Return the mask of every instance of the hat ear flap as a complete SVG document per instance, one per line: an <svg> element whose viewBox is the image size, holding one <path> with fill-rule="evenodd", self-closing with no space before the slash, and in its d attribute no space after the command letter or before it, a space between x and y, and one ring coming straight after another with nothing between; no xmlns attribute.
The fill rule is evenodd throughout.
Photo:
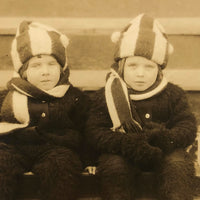
<svg viewBox="0 0 200 200"><path fill-rule="evenodd" d="M114 32L113 32L111 36L111 41L116 44L119 40L121 35L121 32L116 32L118 31Z"/></svg>

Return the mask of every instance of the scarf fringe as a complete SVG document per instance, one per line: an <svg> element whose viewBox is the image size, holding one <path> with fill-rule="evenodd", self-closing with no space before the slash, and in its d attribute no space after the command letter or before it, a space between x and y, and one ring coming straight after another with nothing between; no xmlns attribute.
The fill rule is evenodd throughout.
<svg viewBox="0 0 200 200"><path fill-rule="evenodd" d="M136 122L130 121L123 123L122 125L126 133L137 133L137 134L141 133L142 128L140 124L137 124L136 126Z"/></svg>

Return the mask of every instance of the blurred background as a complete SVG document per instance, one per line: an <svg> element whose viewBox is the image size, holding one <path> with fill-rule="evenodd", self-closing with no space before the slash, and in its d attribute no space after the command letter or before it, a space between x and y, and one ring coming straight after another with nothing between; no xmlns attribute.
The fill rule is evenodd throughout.
<svg viewBox="0 0 200 200"><path fill-rule="evenodd" d="M12 68L12 64L10 60L10 43L15 33L15 29L21 19L32 19L34 16L34 20L41 21L46 19L45 23L50 24L53 19L57 21L52 25L57 26L62 18L62 25L55 28L59 28L68 35L70 39L70 43L68 51L68 57L72 69L108 69L113 60L113 45L110 39L110 35L114 29L109 29L109 26L119 28L123 27L131 19L141 13L147 13L154 17L168 20L171 19L168 23L170 27L170 22L173 23L173 29L182 25L183 21L180 24L178 20L177 23L172 19L179 19L186 18L188 19L200 17L200 0L112 0L0 0L0 28L0 57L1 69L8 69ZM169 67L183 68L198 68L200 64L199 54L200 50L200 38L195 34L191 35L184 34L187 28L192 30L193 26L190 21L188 26L184 27L182 34L174 34L173 30L169 34L169 39L174 46L175 51L169 62ZM69 31L69 27L73 27L74 22L78 25L81 30L79 31ZM105 25L108 30L102 34L95 31L100 27L105 30ZM115 20L115 25L111 24L113 19L119 19L120 24ZM199 27L195 27L200 34L200 19L198 22ZM86 27L91 23L93 24L86 30ZM98 26L95 30L95 19ZM65 21L64 19L73 19L77 21L71 20ZM83 20L83 22L77 23L79 20ZM10 33L9 28L13 28ZM123 18L125 21L120 22Z"/></svg>
<svg viewBox="0 0 200 200"><path fill-rule="evenodd" d="M0 16L5 16L12 17L23 16L28 17L32 16L43 17L104 17L133 17L139 13L144 12L154 16L155 17L197 17L200 15L199 10L200 3L199 0L141 0L1 0L0 12Z"/></svg>
<svg viewBox="0 0 200 200"><path fill-rule="evenodd" d="M199 121L200 115L200 107L199 103L200 95L197 89L200 90L200 12L200 0L107 0L0 0L0 70L12 70L12 63L10 57L10 46L18 25L24 19L36 21L51 25L63 32L70 38L70 44L68 48L68 56L70 68L74 70L108 70L113 61L114 46L110 40L110 36L113 31L119 30L133 18L141 13L146 13L160 20L165 28L170 41L174 47L174 54L170 57L167 69L184 70L190 70L191 74L184 71L180 81L189 83L194 81L193 88L196 87L195 92L190 92L189 97L192 107ZM174 79L180 75L176 73Z"/></svg>

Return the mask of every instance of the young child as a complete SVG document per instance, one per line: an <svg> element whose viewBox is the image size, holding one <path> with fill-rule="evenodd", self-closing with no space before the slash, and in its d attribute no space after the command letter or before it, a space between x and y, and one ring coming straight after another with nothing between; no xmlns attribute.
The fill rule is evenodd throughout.
<svg viewBox="0 0 200 200"><path fill-rule="evenodd" d="M40 180L40 184L41 199L50 200L71 200L76 199L80 173L82 169L82 164L79 158L81 137L82 138L81 132L84 127L84 120L86 116L87 106L87 97L79 90L71 85L68 80L69 74L68 64L66 58L66 49L68 45L68 39L65 35L50 27L39 23L33 22L23 21L19 26L11 48L11 55L15 71L15 75L8 83L8 91L2 91L0 97L1 112L0 119L0 199L5 200L11 200L16 198L19 182L24 172L32 171Z"/></svg>
<svg viewBox="0 0 200 200"><path fill-rule="evenodd" d="M131 21L121 32L117 32L112 35L112 39L116 44L116 48L114 57L115 61L111 68L111 72L108 74L105 88L99 90L92 97L92 103L87 124L87 141L97 153L98 157L97 166L97 170L98 174L101 178L102 190L102 198L105 200L128 200L135 199L135 193L134 189L137 183L137 176L143 171L154 171L158 178L158 199L165 200L192 200L192 179L194 175L194 169L192 161L184 149L192 144L195 139L196 133L196 124L195 119L189 108L185 93L180 87L168 82L162 72L166 65L169 54L173 52L173 47L168 41L162 27L157 20L155 20L145 14L141 14Z"/></svg>

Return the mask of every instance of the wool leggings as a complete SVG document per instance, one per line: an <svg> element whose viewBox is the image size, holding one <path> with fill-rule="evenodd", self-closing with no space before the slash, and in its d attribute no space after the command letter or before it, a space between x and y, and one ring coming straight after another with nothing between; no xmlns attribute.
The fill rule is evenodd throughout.
<svg viewBox="0 0 200 200"><path fill-rule="evenodd" d="M177 150L170 154L166 156L162 165L161 165L160 169L157 174L158 186L159 184L158 193L158 199L163 200L193 200L193 191L195 172L194 165L191 159L187 153L182 149L177 149Z"/></svg>
<svg viewBox="0 0 200 200"><path fill-rule="evenodd" d="M156 188L158 192L157 193L157 198L161 200L193 200L193 193L192 188L194 177L194 167L192 161L184 150L178 149L171 154L167 155L162 163L153 172L155 175L157 184ZM108 154L104 154L100 156L98 164L98 171L100 178L101 182L102 200L135 200L135 190L138 178L142 172L138 167L135 167L125 159L118 155Z"/></svg>
<svg viewBox="0 0 200 200"><path fill-rule="evenodd" d="M49 145L33 146L23 146L17 147L12 145L8 145L4 143L0 143L0 200L14 200L17 198L18 186L20 182L24 172L31 171L40 178L40 194L42 200L73 200L77 198L77 191L79 182L80 174L82 166L78 156L74 152L67 148Z"/></svg>

